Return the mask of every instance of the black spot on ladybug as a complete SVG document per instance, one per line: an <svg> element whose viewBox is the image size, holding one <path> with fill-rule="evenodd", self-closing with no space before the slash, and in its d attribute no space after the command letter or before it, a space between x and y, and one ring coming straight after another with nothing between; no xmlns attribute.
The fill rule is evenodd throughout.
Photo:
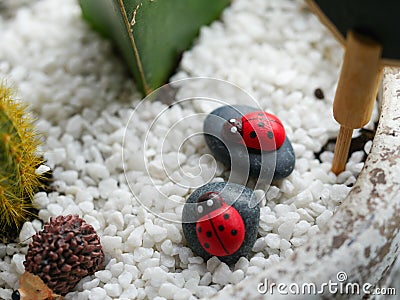
<svg viewBox="0 0 400 300"><path fill-rule="evenodd" d="M268 138L272 139L273 137L273 132L269 131L268 132L267 134Z"/></svg>
<svg viewBox="0 0 400 300"><path fill-rule="evenodd" d="M264 123L260 122L259 124L258 122L258 127L264 127Z"/></svg>
<svg viewBox="0 0 400 300"><path fill-rule="evenodd" d="M207 237L211 237L212 236L212 232L211 231L207 231L206 234Z"/></svg>
<svg viewBox="0 0 400 300"><path fill-rule="evenodd" d="M252 138L256 138L257 136L256 132L255 131L251 131L249 135L251 139Z"/></svg>
<svg viewBox="0 0 400 300"><path fill-rule="evenodd" d="M231 229L231 233L234 237L237 233L237 230L233 229L232 231Z"/></svg>
<svg viewBox="0 0 400 300"><path fill-rule="evenodd" d="M257 116L263 116L265 115L261 112L257 114L259 115Z"/></svg>
<svg viewBox="0 0 400 300"><path fill-rule="evenodd" d="M224 230L224 226L223 225L219 225L218 227L219 231L223 231Z"/></svg>
<svg viewBox="0 0 400 300"><path fill-rule="evenodd" d="M202 232L202 228L200 226L198 229L199 234L200 233Z"/></svg>
<svg viewBox="0 0 400 300"><path fill-rule="evenodd" d="M225 220L229 219L229 214L224 214L224 218Z"/></svg>
<svg viewBox="0 0 400 300"><path fill-rule="evenodd" d="M208 243L206 243L205 242L204 247L208 249L210 247Z"/></svg>

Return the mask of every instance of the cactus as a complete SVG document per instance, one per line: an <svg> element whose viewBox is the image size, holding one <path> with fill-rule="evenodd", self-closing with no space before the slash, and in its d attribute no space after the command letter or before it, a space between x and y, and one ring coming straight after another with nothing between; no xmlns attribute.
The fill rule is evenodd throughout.
<svg viewBox="0 0 400 300"><path fill-rule="evenodd" d="M4 242L16 238L23 223L30 218L34 216L34 209L32 205L33 194L37 191L41 184L41 176L35 173L36 168L42 163L41 157L37 155L37 148L39 144L39 140L33 126L33 121L30 115L26 112L26 108L23 104L13 100L13 95L10 89L0 82L0 217L0 239Z"/></svg>
<svg viewBox="0 0 400 300"><path fill-rule="evenodd" d="M189 48L203 25L209 24L219 16L224 8L230 4L231 0L171 0L167 1L139 0L122 1L118 0L79 0L84 17L94 29L114 41L132 74L139 89L146 95L150 93L166 83L177 66L180 56L184 50Z"/></svg>

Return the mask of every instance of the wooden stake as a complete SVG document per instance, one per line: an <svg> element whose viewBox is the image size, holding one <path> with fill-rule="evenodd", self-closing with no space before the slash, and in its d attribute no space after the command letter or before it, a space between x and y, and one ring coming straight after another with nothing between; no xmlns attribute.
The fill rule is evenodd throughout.
<svg viewBox="0 0 400 300"><path fill-rule="evenodd" d="M350 145L353 129L362 127L369 122L374 105L382 73L381 54L382 48L380 44L369 38L358 34L353 31L349 31L347 35L346 44L346 48L341 72L335 96L333 110L334 116L336 120L341 126L337 141L331 171L337 174L344 171Z"/></svg>

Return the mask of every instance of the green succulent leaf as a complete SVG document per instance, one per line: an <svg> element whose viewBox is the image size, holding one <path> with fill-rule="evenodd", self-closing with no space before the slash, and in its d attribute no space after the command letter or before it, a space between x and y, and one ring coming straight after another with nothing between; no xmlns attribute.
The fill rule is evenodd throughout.
<svg viewBox="0 0 400 300"><path fill-rule="evenodd" d="M100 33L114 41L132 73L138 86L144 94L148 94L165 83L176 67L182 52L190 47L201 26L210 24L214 20L219 17L223 9L229 4L231 0L80 0L84 18Z"/></svg>

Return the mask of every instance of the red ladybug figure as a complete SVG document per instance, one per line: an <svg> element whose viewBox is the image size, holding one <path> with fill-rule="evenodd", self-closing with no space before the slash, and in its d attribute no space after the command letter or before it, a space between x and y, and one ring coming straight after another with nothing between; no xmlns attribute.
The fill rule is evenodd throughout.
<svg viewBox="0 0 400 300"><path fill-rule="evenodd" d="M243 242L245 237L245 226L242 218L238 211L233 207L226 204L226 203L219 193L215 192L208 192L200 196L197 202L197 213L196 232L198 240L205 251L214 256L226 256L234 253L239 249Z"/></svg>
<svg viewBox="0 0 400 300"><path fill-rule="evenodd" d="M223 125L222 136L225 140L237 143L244 143L246 147L257 150L267 151L271 151L279 149L285 141L286 135L285 130L280 120L275 115L262 111L253 111L242 116L241 120L235 119L231 119Z"/></svg>

